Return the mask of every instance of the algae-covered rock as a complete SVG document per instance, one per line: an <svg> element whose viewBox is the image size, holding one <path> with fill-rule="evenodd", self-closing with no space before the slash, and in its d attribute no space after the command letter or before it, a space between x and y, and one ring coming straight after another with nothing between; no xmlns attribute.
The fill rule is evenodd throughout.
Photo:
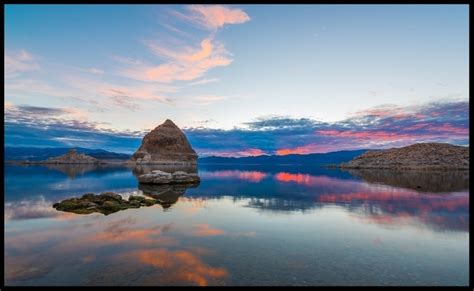
<svg viewBox="0 0 474 291"><path fill-rule="evenodd" d="M153 199L147 199L142 196L130 196L129 200L124 200L121 195L113 192L106 192L98 195L91 193L84 194L81 198L72 198L64 200L58 203L53 203L53 208L60 211L70 212L78 214L88 214L96 212L106 215L130 208L139 208L143 206L150 206L154 205L156 201Z"/></svg>

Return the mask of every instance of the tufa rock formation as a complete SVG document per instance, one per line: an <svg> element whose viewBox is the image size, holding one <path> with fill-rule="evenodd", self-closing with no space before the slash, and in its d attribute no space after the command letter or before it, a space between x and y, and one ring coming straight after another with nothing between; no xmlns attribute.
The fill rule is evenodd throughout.
<svg viewBox="0 0 474 291"><path fill-rule="evenodd" d="M419 143L401 148L393 148L385 150L369 151L361 155L346 163L340 164L340 168L370 169L408 169L431 170L443 170L447 169L454 170L469 170L469 147L457 146L444 143Z"/></svg>
<svg viewBox="0 0 474 291"><path fill-rule="evenodd" d="M160 125L144 136L142 143L138 150L132 155L131 162L138 164L197 164L197 154L192 148L185 135L171 120L167 119L164 123Z"/></svg>
<svg viewBox="0 0 474 291"><path fill-rule="evenodd" d="M50 158L45 161L40 162L38 163L53 164L95 164L100 163L100 160L85 154L84 153L78 154L76 149L70 149L69 152L64 155Z"/></svg>

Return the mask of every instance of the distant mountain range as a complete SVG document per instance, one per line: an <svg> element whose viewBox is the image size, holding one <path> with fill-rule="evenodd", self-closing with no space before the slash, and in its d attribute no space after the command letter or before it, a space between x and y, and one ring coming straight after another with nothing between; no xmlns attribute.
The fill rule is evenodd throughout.
<svg viewBox="0 0 474 291"><path fill-rule="evenodd" d="M304 154L306 155L294 154L281 156L275 155L268 155L235 158L231 157L203 157L198 159L198 163L209 164L239 164L243 165L245 164L249 165L254 164L279 164L277 165L291 164L320 165L338 164L350 161L355 157L364 153L368 150L364 149L365 150L340 151L325 153Z"/></svg>
<svg viewBox="0 0 474 291"><path fill-rule="evenodd" d="M67 153L71 148L46 148L24 147L4 147L4 154L5 160L23 160L36 161L45 160L51 157L55 157L63 155ZM90 149L86 148L76 147L78 153L83 153L98 159L103 160L126 160L131 158L131 154L117 153L108 151L101 149Z"/></svg>
<svg viewBox="0 0 474 291"><path fill-rule="evenodd" d="M319 153L302 155L294 154L282 156L273 155L265 156L267 155L235 158L231 157L200 157L197 163L208 164L256 165L258 164L279 165L292 164L315 165L319 165L338 164L350 161L355 157L361 155L368 150L355 150L351 151L341 151L326 153ZM4 152L5 160L9 161L14 160L18 161L23 160L36 161L45 160L49 158L64 155L72 148L46 148L24 147L5 147ZM112 152L101 149L92 149L76 147L78 153L83 153L101 160L127 160L131 158L131 154L119 153Z"/></svg>

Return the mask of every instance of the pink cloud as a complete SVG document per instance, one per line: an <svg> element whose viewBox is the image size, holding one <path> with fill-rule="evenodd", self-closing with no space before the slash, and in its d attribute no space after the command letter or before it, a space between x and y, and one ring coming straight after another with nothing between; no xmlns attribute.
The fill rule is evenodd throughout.
<svg viewBox="0 0 474 291"><path fill-rule="evenodd" d="M455 127L448 123L445 123L440 126L431 126L429 129L429 130L434 131L444 132L462 135L468 135L469 133L469 128Z"/></svg>
<svg viewBox="0 0 474 291"><path fill-rule="evenodd" d="M209 70L216 67L231 65L232 60L222 44L213 41L214 33L201 41L198 48L184 47L164 47L152 42L147 43L148 48L154 53L160 57L166 59L164 63L158 65L138 63L133 64L128 61L129 67L121 71L120 74L126 77L143 81L154 81L167 83L175 81L190 81L201 77ZM251 19L242 9L230 8L220 5L192 5L188 6L189 14L182 14L176 11L172 12L177 16L181 18L201 25L212 30L216 30L222 27L226 24L241 24Z"/></svg>
<svg viewBox="0 0 474 291"><path fill-rule="evenodd" d="M427 127L431 125L430 123L420 123L407 127L403 128L406 130L412 131L410 130L416 130Z"/></svg>
<svg viewBox="0 0 474 291"><path fill-rule="evenodd" d="M155 54L166 60L166 62L156 66L152 65L144 65L132 66L122 71L121 74L130 78L143 81L155 81L167 83L175 81L190 81L201 77L210 69L217 67L230 65L233 60L229 57L227 52L222 44L213 42L209 37L200 42L200 49L194 49L189 47L179 50L175 48L166 48L149 42L148 46Z"/></svg>
<svg viewBox="0 0 474 291"><path fill-rule="evenodd" d="M382 130L370 131L359 131L351 130L347 131L331 130L320 130L316 132L318 134L326 136L338 137L360 139L369 140L390 141L411 138L419 137L419 135L405 134L394 132L390 132Z"/></svg>
<svg viewBox="0 0 474 291"><path fill-rule="evenodd" d="M387 106L381 106L374 108L358 111L354 113L354 117L362 117L371 116L381 118L392 118L396 120L401 120L413 118L423 119L427 116L417 112L419 109L415 107L404 108L397 106L390 105L392 106L385 105Z"/></svg>
<svg viewBox="0 0 474 291"><path fill-rule="evenodd" d="M230 8L220 5L192 5L187 7L192 13L190 19L194 20L199 23L210 29L218 29L222 27L227 24L239 24L244 23L250 20L250 18L243 10L236 8Z"/></svg>
<svg viewBox="0 0 474 291"><path fill-rule="evenodd" d="M165 58L183 62L194 62L201 61L208 57L213 53L214 49L214 45L211 40L212 39L207 38L202 41L201 40L200 49L196 50L188 47L182 52L177 52L176 50L172 49L165 48L149 42L148 47L157 55Z"/></svg>

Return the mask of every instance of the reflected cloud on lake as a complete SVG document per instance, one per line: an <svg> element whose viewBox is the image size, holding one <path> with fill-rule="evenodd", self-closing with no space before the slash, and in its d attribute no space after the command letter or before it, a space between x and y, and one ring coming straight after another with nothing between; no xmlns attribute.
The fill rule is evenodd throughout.
<svg viewBox="0 0 474 291"><path fill-rule="evenodd" d="M451 172L444 174L389 172L350 172L299 167L273 168L252 166L248 169L213 166L198 170L202 181L195 185L157 185L139 184L135 176L158 167L113 168L109 167L79 168L73 178L61 171L44 167L9 167L5 177L5 281L11 285L221 285L236 284L249 277L248 264L258 266L257 274L267 276L266 268L283 280L291 280L283 263L288 260L290 268L300 268L297 275L309 282L318 284L322 278L315 278L314 273L334 276L331 282L345 282L346 277L326 270L323 265L338 269L332 262L349 258L366 271L372 270L374 265L382 264L390 269L394 262L394 247L402 258L412 257L422 264L398 262L407 268L407 274L418 274L428 268L444 268L427 260L432 256L443 256L443 261L451 267L466 264L464 244L469 233L469 186L467 172ZM105 216L99 213L77 214L55 210L51 205L64 199L83 196L85 188L94 193L116 192L126 199L132 195L149 196L157 200L159 205L127 209ZM429 236L422 246L414 245L406 248L409 239L418 242ZM464 281L465 273L454 272L449 275ZM287 245L299 245L289 252ZM432 178L441 181L431 185ZM275 280L266 276L266 282ZM417 251L408 255L413 247ZM355 249L364 255L354 254Z"/></svg>

